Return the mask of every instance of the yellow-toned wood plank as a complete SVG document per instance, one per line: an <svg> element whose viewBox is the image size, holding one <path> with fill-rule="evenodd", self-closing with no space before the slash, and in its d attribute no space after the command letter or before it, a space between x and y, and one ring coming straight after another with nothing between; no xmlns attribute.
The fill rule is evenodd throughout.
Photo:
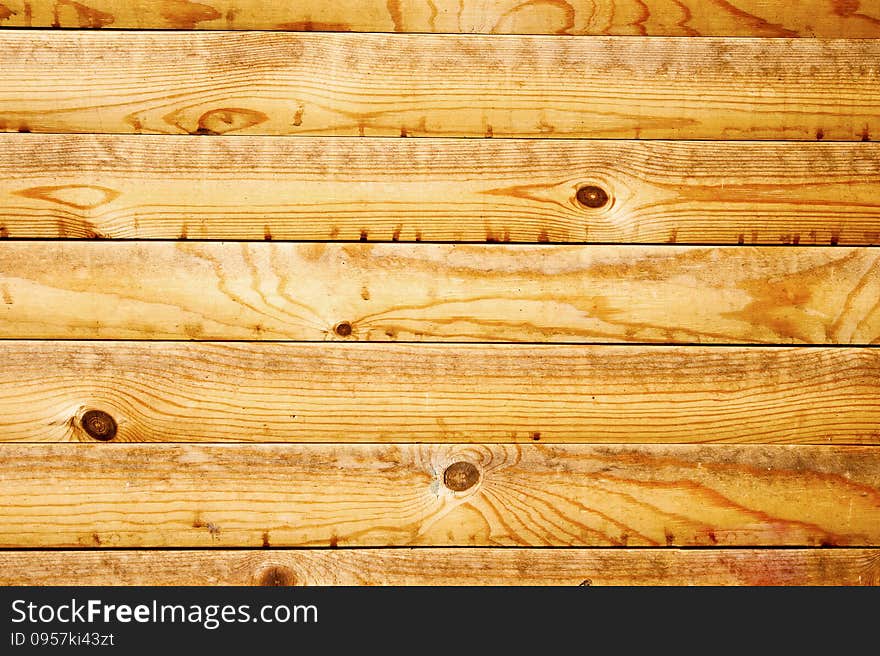
<svg viewBox="0 0 880 656"><path fill-rule="evenodd" d="M0 31L0 65L4 82L0 90L0 131L231 134L586 137L609 138L869 140L880 133L880 40L851 40L597 37L572 39L549 36L468 36L273 33L26 31Z"/></svg>
<svg viewBox="0 0 880 656"><path fill-rule="evenodd" d="M880 444L880 349L737 347L430 345L25 341L0 341L0 442L93 441L85 423L95 410L108 414L117 427L113 435L98 433L97 438L134 442L263 441L275 442L348 441L379 442L735 442L821 444Z"/></svg>
<svg viewBox="0 0 880 656"><path fill-rule="evenodd" d="M432 0L336 0L304 0L282 3L272 0L94 0L75 2L68 0L4 0L0 7L0 26L90 28L251 29L319 31L566 34L679 36L858 37L880 37L880 8L869 0L733 0L716 3L703 0L598 0L590 3L571 0Z"/></svg>
<svg viewBox="0 0 880 656"><path fill-rule="evenodd" d="M493 445L207 445L64 444L58 445L4 445L0 453L0 545L4 547L216 547L279 546L713 546L871 546L880 541L880 449L872 447L681 445L675 446Z"/></svg>
<svg viewBox="0 0 880 656"><path fill-rule="evenodd" d="M238 550L158 550L0 551L0 585L56 586L60 585L173 586L181 585L296 586L381 585L553 585L558 586L601 585L880 585L880 549L607 549L400 548L396 549Z"/></svg>
<svg viewBox="0 0 880 656"><path fill-rule="evenodd" d="M542 246L426 244L380 244L55 241L7 241L0 259L0 338L78 338L420 341L651 342L880 344L880 249L831 247Z"/></svg>
<svg viewBox="0 0 880 656"><path fill-rule="evenodd" d="M24 135L0 133L0 234L10 237L68 237L322 240L445 241L854 244L880 244L880 143L646 142L639 141L402 139L246 137L195 140L187 136ZM592 187L602 191L595 201L583 197Z"/></svg>

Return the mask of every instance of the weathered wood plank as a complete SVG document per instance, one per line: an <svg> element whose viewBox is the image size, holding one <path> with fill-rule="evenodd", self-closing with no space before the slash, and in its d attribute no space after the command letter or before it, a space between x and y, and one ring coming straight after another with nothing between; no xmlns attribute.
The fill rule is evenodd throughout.
<svg viewBox="0 0 880 656"><path fill-rule="evenodd" d="M4 242L0 270L0 338L107 338L166 339L430 341L651 342L880 344L880 250L871 248L682 247L678 246L520 246L502 245L265 243L64 241Z"/></svg>
<svg viewBox="0 0 880 656"><path fill-rule="evenodd" d="M880 143L646 142L631 141L398 139L246 137L195 139L184 136L30 135L0 134L0 233L10 237L68 237L325 240L357 240L365 233L370 240L407 241L617 242L863 244L880 244ZM607 196L598 208L578 201L578 190L593 186Z"/></svg>
<svg viewBox="0 0 880 656"><path fill-rule="evenodd" d="M56 586L61 585L111 585L142 586L165 585L312 586L361 585L546 585L563 586L594 585L880 585L880 550L876 549L632 549L505 549L414 548L410 549L260 550L193 550L125 551L103 550L57 551L0 551L0 585Z"/></svg>
<svg viewBox="0 0 880 656"><path fill-rule="evenodd" d="M93 441L83 425L84 414L97 409L110 415L116 423L115 441L145 442L202 441L335 442L566 442L641 443L732 442L822 444L880 444L880 353L879 349L500 345L423 345L133 342L0 342L0 442Z"/></svg>
<svg viewBox="0 0 880 656"><path fill-rule="evenodd" d="M0 452L0 547L26 547L397 546L587 546L610 545L651 546L871 546L880 541L880 450L875 447L763 446L702 446L466 445L104 445L5 445Z"/></svg>
<svg viewBox="0 0 880 656"><path fill-rule="evenodd" d="M0 131L247 134L578 137L609 138L867 140L880 133L880 40L850 40L598 37L587 39L562 39L550 36L468 36L270 33L5 31L0 32L0 69L5 77L0 92Z"/></svg>
<svg viewBox="0 0 880 656"><path fill-rule="evenodd" d="M677 36L856 37L880 37L880 9L870 1L786 0L734 0L714 3L703 0L599 0L587 3L570 0L432 0L335 0L299 0L295 3L264 0L87 0L83 3L66 0L4 0L0 7L0 26L89 28L264 29L315 31L569 34Z"/></svg>

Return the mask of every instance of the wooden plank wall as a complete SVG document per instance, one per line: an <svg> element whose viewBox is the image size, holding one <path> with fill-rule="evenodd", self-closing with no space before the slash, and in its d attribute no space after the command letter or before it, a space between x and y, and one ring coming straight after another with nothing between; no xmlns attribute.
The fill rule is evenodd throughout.
<svg viewBox="0 0 880 656"><path fill-rule="evenodd" d="M278 3L265 0L0 0L0 563L2 585L482 585L880 585L880 111L880 8L870 2L600 0L591 3L460 0Z"/></svg>

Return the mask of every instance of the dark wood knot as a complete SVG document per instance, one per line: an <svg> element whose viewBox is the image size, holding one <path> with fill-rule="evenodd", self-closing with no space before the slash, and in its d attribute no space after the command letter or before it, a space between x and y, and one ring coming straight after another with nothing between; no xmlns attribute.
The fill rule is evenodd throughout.
<svg viewBox="0 0 880 656"><path fill-rule="evenodd" d="M453 463L453 464L446 468L444 475L444 484L451 490L459 492L464 491L474 486L479 480L480 476L478 468L472 463L464 461Z"/></svg>
<svg viewBox="0 0 880 656"><path fill-rule="evenodd" d="M294 586L297 584L295 575L289 568L277 565L273 565L266 568L258 577L259 585L271 587L280 586Z"/></svg>
<svg viewBox="0 0 880 656"><path fill-rule="evenodd" d="M578 189L576 193L577 202L581 205L588 208L595 209L603 207L608 203L609 199L608 193L603 189L597 186L591 185L586 185Z"/></svg>
<svg viewBox="0 0 880 656"><path fill-rule="evenodd" d="M338 336L343 337L349 337L352 333L353 329L351 323L347 321L344 321L339 323L334 327L334 331Z"/></svg>
<svg viewBox="0 0 880 656"><path fill-rule="evenodd" d="M94 439L102 441L107 441L113 439L117 432L117 423L110 414L100 410L89 410L82 415L81 420L81 425L87 434Z"/></svg>

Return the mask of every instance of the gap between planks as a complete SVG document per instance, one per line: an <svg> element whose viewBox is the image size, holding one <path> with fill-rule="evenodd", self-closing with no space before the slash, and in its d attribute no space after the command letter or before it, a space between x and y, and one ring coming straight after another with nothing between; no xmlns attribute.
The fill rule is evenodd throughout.
<svg viewBox="0 0 880 656"><path fill-rule="evenodd" d="M880 143L693 142L583 141L559 140L366 139L342 137L237 137L201 139L172 135L78 135L0 134L0 235L10 238L73 238L312 241L493 242L865 245L880 244ZM603 195L595 206L584 205L582 195L592 190Z"/></svg>
<svg viewBox="0 0 880 656"><path fill-rule="evenodd" d="M868 140L880 133L880 72L874 64L880 57L880 40L746 39L657 37L648 39L601 37L563 39L547 36L466 36L284 33L280 32L174 32L0 31L0 67L4 72L4 85L0 91L0 130L46 132L341 135L578 137L605 138Z"/></svg>
<svg viewBox="0 0 880 656"><path fill-rule="evenodd" d="M415 549L255 550L67 551L0 551L0 585L120 585L131 586L162 585L326 586L341 585L681 585L880 585L880 549L613 549L419 548Z"/></svg>

